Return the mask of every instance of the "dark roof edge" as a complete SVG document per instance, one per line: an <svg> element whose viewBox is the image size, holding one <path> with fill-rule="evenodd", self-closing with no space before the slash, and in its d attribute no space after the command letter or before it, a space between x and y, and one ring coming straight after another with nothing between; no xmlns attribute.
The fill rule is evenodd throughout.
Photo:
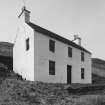
<svg viewBox="0 0 105 105"><path fill-rule="evenodd" d="M28 25L34 29L36 29L34 30L40 33L44 33L43 34L53 38L60 41L64 43L72 46L76 48L86 52L90 54L91 54L91 52L82 47L71 41L59 35L48 30L37 25L30 22L31 23L27 23Z"/></svg>

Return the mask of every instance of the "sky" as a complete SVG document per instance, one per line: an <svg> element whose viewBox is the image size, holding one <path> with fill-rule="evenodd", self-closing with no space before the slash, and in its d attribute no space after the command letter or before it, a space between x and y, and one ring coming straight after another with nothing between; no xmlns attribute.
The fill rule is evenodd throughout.
<svg viewBox="0 0 105 105"><path fill-rule="evenodd" d="M74 35L78 34L82 39L82 46L89 50L91 53L92 51L92 57L99 58L105 60L105 46L104 48L105 42L105 0L24 0L25 2L25 4L28 10L31 11L31 22L32 22L43 27L56 33L62 36L71 40L73 39L73 35ZM23 0L1 0L0 3L0 41L12 42L13 44L15 39L18 27L18 15L20 14L22 6L24 5Z"/></svg>

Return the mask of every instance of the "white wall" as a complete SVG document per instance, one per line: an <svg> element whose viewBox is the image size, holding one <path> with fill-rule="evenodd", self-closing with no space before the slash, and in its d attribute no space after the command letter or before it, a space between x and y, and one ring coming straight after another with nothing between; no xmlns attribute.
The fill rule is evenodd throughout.
<svg viewBox="0 0 105 105"><path fill-rule="evenodd" d="M85 53L85 62L83 63L81 63L81 51L77 49L72 47L73 46L69 46L73 48L73 57L71 58L68 57L68 45L65 44L59 41L54 39L52 40L55 40L55 53L50 52L49 49L49 39L53 39L45 35L41 35L41 33L35 32L35 53L36 51L35 56L35 80L40 81L47 82L58 83L56 82L61 83L67 83L67 64L72 66L72 83L91 83L91 55L87 53ZM56 75L52 76L53 75L49 75L49 60L52 60L56 62ZM85 78L83 81L81 78L81 67L84 67L85 69Z"/></svg>
<svg viewBox="0 0 105 105"><path fill-rule="evenodd" d="M27 78L27 80L32 80L33 82L34 78L34 33L33 29L28 26L24 21L25 20L20 19L19 22L19 30L17 35L16 42L13 49L13 67L14 71L20 74L25 78ZM26 51L26 40L29 36L30 47L29 51Z"/></svg>
<svg viewBox="0 0 105 105"><path fill-rule="evenodd" d="M67 83L67 65L71 65L72 67L72 83L91 83L91 55L87 53L85 53L85 62L81 62L81 51L71 46L73 50L73 54L72 58L68 57L68 47L70 46L59 41L54 39L52 40L55 40L55 53L50 52L49 49L49 39L53 39L51 38L35 31L25 23L24 17L24 13L19 20L19 30L17 35L16 42L13 49L13 65L14 71L22 75L22 76L28 80L34 81L39 81L55 83ZM53 75L49 75L49 60L51 60L55 61L56 68L56 75L52 76ZM81 68L84 67L85 69L85 78L83 81L81 78ZM29 51L26 51L26 39L29 38L30 42L30 47Z"/></svg>

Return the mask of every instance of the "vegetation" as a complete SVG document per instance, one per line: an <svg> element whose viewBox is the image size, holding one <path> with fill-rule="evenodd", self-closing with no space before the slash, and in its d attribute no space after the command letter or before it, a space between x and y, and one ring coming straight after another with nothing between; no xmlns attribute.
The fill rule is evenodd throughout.
<svg viewBox="0 0 105 105"><path fill-rule="evenodd" d="M69 86L65 84L55 84L51 83L35 82L27 81L23 79L22 78L21 76L13 72L14 71L8 72L5 69L5 72L0 79L0 105L104 105L105 103L105 87L104 83L103 85L101 84L96 90L94 89L98 86L96 85L88 85L74 84ZM91 87L94 86L93 88Z"/></svg>

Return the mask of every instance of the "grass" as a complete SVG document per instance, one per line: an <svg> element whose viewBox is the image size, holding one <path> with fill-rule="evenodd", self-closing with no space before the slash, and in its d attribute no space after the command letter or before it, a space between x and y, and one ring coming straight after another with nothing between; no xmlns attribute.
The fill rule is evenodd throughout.
<svg viewBox="0 0 105 105"><path fill-rule="evenodd" d="M65 89L65 85L61 84L55 84L39 82L33 82L22 80L12 79L8 79L3 80L0 86L0 105L104 105L105 103L105 90L98 90L99 91L97 95L97 90L96 92L95 90L96 93L83 93L83 91L77 92L79 94L73 94L69 93L67 89Z"/></svg>
<svg viewBox="0 0 105 105"><path fill-rule="evenodd" d="M90 85L88 84L84 85L78 84L73 84L69 86L65 84L55 84L51 83L35 82L27 81L23 79L22 78L21 76L11 71L11 72L4 71L6 72L4 73L2 73L2 77L0 79L0 105L105 105L105 84L103 84L105 80L102 77L102 82L100 85L97 81L99 78L101 81L100 77L95 76L94 80L94 84Z"/></svg>

